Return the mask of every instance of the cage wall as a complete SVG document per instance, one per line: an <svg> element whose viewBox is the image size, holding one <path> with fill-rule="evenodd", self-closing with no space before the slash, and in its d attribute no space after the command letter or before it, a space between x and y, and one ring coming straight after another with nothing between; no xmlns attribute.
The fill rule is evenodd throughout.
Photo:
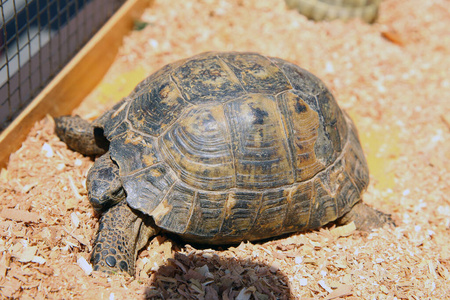
<svg viewBox="0 0 450 300"><path fill-rule="evenodd" d="M2 0L0 8L0 131L4 130L8 125L64 66L88 41L126 0Z"/></svg>

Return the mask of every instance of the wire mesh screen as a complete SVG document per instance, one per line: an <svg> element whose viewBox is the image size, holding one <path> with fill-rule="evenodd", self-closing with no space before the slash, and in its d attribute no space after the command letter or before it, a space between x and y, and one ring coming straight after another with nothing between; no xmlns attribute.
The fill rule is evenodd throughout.
<svg viewBox="0 0 450 300"><path fill-rule="evenodd" d="M0 132L4 130L7 126L64 66L71 59L120 6L126 0L1 0L0 13Z"/></svg>

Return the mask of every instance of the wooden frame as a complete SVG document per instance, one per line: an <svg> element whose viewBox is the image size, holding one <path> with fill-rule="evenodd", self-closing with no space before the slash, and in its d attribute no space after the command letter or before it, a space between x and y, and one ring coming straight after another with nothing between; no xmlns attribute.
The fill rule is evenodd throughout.
<svg viewBox="0 0 450 300"><path fill-rule="evenodd" d="M92 90L101 80L113 62L122 43L123 38L132 28L135 19L139 17L143 10L151 4L152 0L127 0L119 9L77 54L20 114L0 135L0 168L6 167L10 154L20 148L21 144L36 121L44 118L46 114L57 116L70 113Z"/></svg>

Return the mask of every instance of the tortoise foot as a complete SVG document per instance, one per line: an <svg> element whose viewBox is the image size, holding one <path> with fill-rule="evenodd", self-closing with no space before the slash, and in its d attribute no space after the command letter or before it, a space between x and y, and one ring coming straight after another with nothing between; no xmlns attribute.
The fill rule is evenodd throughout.
<svg viewBox="0 0 450 300"><path fill-rule="evenodd" d="M396 226L391 216L368 206L361 201L353 206L351 210L337 221L337 224L346 224L354 222L357 230L365 231L369 231L375 228L379 228L385 225Z"/></svg>

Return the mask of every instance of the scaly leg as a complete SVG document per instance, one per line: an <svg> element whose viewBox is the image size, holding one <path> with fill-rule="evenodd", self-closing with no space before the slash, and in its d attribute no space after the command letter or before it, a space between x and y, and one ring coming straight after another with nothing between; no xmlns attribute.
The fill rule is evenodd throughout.
<svg viewBox="0 0 450 300"><path fill-rule="evenodd" d="M151 236L156 235L159 230L157 227L151 224L151 219L131 209L125 201L122 201L105 212L101 218L97 236L95 240L91 260L94 266L94 270L102 271L109 273L126 272L133 276L135 272L135 262L137 257L137 253L147 242Z"/></svg>

